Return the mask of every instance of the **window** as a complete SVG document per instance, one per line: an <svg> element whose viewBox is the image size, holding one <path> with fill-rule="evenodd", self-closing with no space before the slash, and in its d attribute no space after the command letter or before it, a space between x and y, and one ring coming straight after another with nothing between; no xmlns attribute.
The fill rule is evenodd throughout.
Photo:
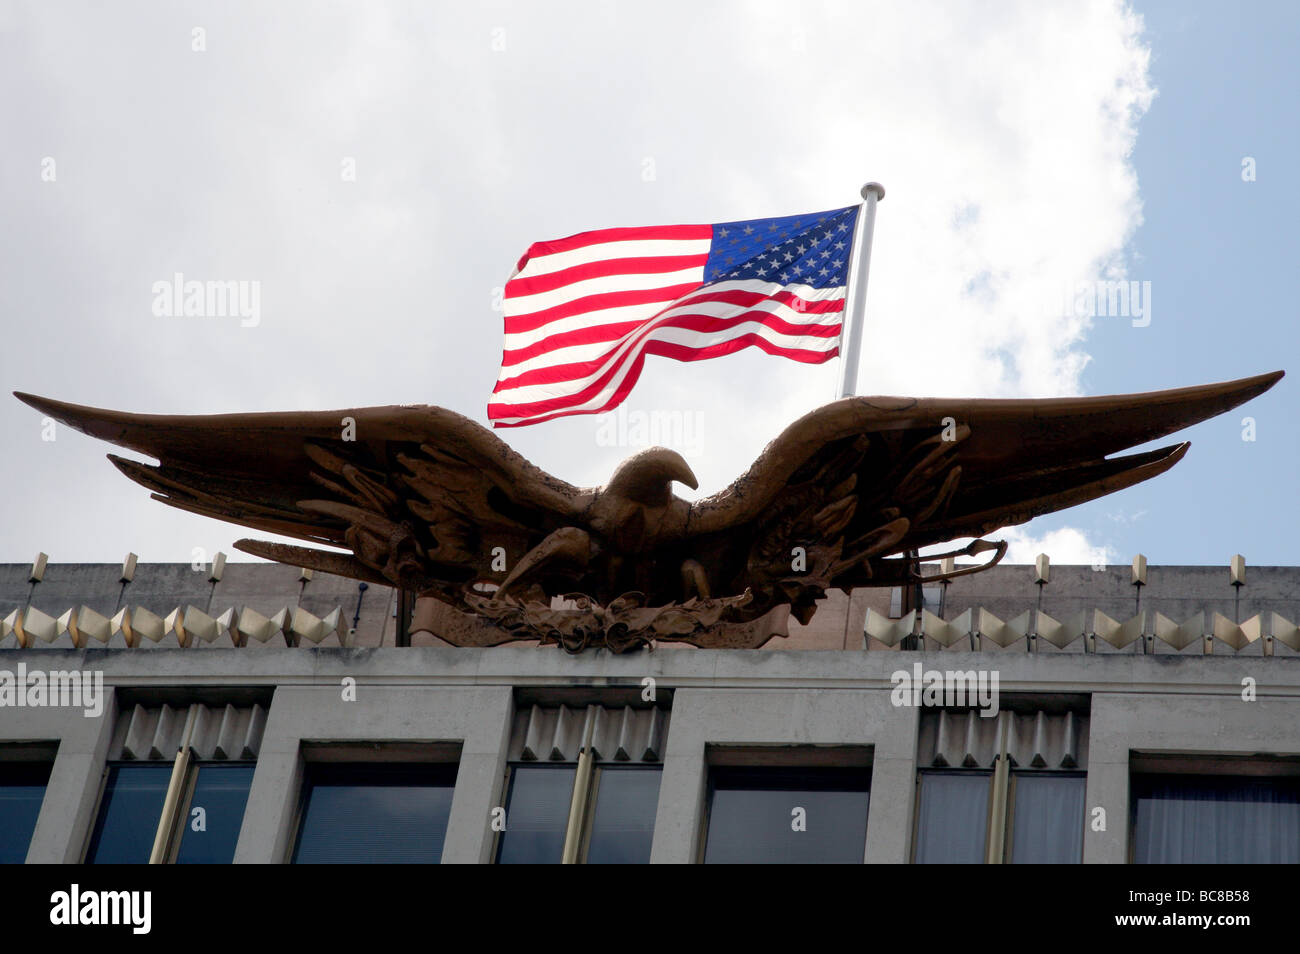
<svg viewBox="0 0 1300 954"><path fill-rule="evenodd" d="M1012 775L1010 799L1011 820L1009 824L1010 837L1007 860L1012 863L1041 863L1052 864L1081 863L1085 813L1086 776L1076 773L1047 773L1032 771L1014 771Z"/></svg>
<svg viewBox="0 0 1300 954"><path fill-rule="evenodd" d="M211 763L186 761L178 770L174 762L119 763L110 765L85 862L90 863L149 863L161 831L162 862L231 864L254 771L253 763ZM180 771L179 796L174 812L164 813L167 792L175 771Z"/></svg>
<svg viewBox="0 0 1300 954"><path fill-rule="evenodd" d="M986 859L991 772L932 772L921 772L915 851L915 863L983 863Z"/></svg>
<svg viewBox="0 0 1300 954"><path fill-rule="evenodd" d="M1300 777L1169 774L1135 774L1132 779L1133 827L1133 860L1137 863L1300 863Z"/></svg>
<svg viewBox="0 0 1300 954"><path fill-rule="evenodd" d="M97 819L86 858L86 863L147 863L150 859L173 766L169 761L139 764L132 763L110 765Z"/></svg>
<svg viewBox="0 0 1300 954"><path fill-rule="evenodd" d="M254 763L221 763L200 763L196 766L194 786L187 807L180 812L180 836L175 863L228 864L232 862L255 769Z"/></svg>
<svg viewBox="0 0 1300 954"><path fill-rule="evenodd" d="M1004 697L997 715L988 718L977 709L935 708L922 711L918 744L919 772L913 848L914 863L1081 863L1085 810L1088 717L1086 698L1017 699Z"/></svg>
<svg viewBox="0 0 1300 954"><path fill-rule="evenodd" d="M44 797L52 766L50 761L0 761L0 864L20 864L25 861Z"/></svg>
<svg viewBox="0 0 1300 954"><path fill-rule="evenodd" d="M497 863L553 864L561 862L577 769L576 765L521 764L514 767L511 773L509 792L506 802L506 829L499 837Z"/></svg>
<svg viewBox="0 0 1300 954"><path fill-rule="evenodd" d="M497 863L562 863L569 832L574 830L576 861L597 864L642 864L649 863L661 775L659 765L603 765L595 767L578 819L572 818L575 782L580 778L577 764L523 764L513 765L506 808L507 827L498 840Z"/></svg>
<svg viewBox="0 0 1300 954"><path fill-rule="evenodd" d="M458 766L454 763L308 763L305 768L299 830L293 853L293 863L440 863Z"/></svg>
<svg viewBox="0 0 1300 954"><path fill-rule="evenodd" d="M1081 863L1086 777L1080 773L1011 770L1004 818L991 805L999 779L996 772L958 770L921 772L915 851L915 863L984 863L992 855L997 858L997 842L1006 841L1001 858L1008 863Z"/></svg>
<svg viewBox="0 0 1300 954"><path fill-rule="evenodd" d="M803 768L747 767L713 765L709 772L709 808L703 861L709 863L862 863L864 859L870 776L870 768Z"/></svg>
<svg viewBox="0 0 1300 954"><path fill-rule="evenodd" d="M659 766L616 765L597 767L593 796L596 800L586 841L585 862L595 864L644 864L649 862L658 803L661 771Z"/></svg>
<svg viewBox="0 0 1300 954"><path fill-rule="evenodd" d="M944 606L945 586L939 582L932 584L922 584L922 604L921 608L943 618ZM889 617L895 619L901 618L903 614L903 587L891 587Z"/></svg>
<svg viewBox="0 0 1300 954"><path fill-rule="evenodd" d="M160 703L155 694L124 692L121 697L123 714L116 724L96 815L85 855L86 863L229 863L233 862L266 719L266 693L230 691L218 702Z"/></svg>
<svg viewBox="0 0 1300 954"><path fill-rule="evenodd" d="M504 827L497 836L496 863L543 863L644 864L650 861L662 769L660 758L671 720L667 693L659 706L640 705L639 692L603 692L595 703L588 694L571 704L548 699L518 698L505 784Z"/></svg>

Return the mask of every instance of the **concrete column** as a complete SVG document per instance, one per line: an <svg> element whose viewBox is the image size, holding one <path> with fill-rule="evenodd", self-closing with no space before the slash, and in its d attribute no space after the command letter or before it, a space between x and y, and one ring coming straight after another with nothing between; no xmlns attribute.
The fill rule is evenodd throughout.
<svg viewBox="0 0 1300 954"><path fill-rule="evenodd" d="M1085 831L1083 845L1083 863L1125 864L1128 860L1129 800L1129 761L1126 749L1118 759L1110 751L1099 753L1094 749L1089 755L1085 807ZM1105 831L1094 831L1094 815L1097 808L1105 809Z"/></svg>
<svg viewBox="0 0 1300 954"><path fill-rule="evenodd" d="M463 744L442 858L444 864L460 863L481 864L490 862L495 835L490 826L492 807L504 807L504 778L514 712L513 693L510 686L474 689L473 705L467 715Z"/></svg>
<svg viewBox="0 0 1300 954"><path fill-rule="evenodd" d="M25 720L21 730L28 739L52 739L60 742L26 859L27 864L79 863L94 822L94 814L117 711L115 692L106 686L103 713L97 717L86 717L79 708L49 708L25 710Z"/></svg>
<svg viewBox="0 0 1300 954"><path fill-rule="evenodd" d="M873 760L865 856L865 863L887 863L904 864L910 861L915 795L916 764L915 755L903 758L882 758L879 749Z"/></svg>
<svg viewBox="0 0 1300 954"><path fill-rule="evenodd" d="M704 807L706 784L706 771L703 742L697 737L689 739L686 732L679 732L678 727L683 724L683 715L689 713L689 707L682 707L682 697L689 694L680 691L674 701L673 719L663 763L658 806L650 860L652 864L693 864L697 858L699 833Z"/></svg>
<svg viewBox="0 0 1300 954"><path fill-rule="evenodd" d="M295 813L302 777L302 764L296 716L291 709L305 691L298 688L278 687L273 696L234 856L233 863L279 863L285 860L289 826Z"/></svg>

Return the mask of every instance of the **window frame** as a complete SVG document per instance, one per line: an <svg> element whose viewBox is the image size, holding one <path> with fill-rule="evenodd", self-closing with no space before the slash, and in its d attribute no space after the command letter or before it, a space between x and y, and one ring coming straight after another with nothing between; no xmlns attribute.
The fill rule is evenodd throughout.
<svg viewBox="0 0 1300 954"><path fill-rule="evenodd" d="M658 803L662 790L663 762L619 762L599 763L594 767L591 781L586 795L587 803L584 807L582 830L579 837L577 864L587 864L601 783L606 772L629 772L656 773L659 777L659 785L656 795L655 825L657 825ZM651 827L651 841L653 846L655 826Z"/></svg>
<svg viewBox="0 0 1300 954"><path fill-rule="evenodd" d="M164 760L113 759L105 761L101 775L98 792L85 837L79 862L84 865L95 864L90 858L90 853L95 843L95 837L100 828L101 815L104 810L108 784L114 768L123 767L151 767L161 768L169 766L175 771L175 762ZM155 826L155 842L158 827L162 822L166 804L166 789L164 789L164 800L159 812L158 822Z"/></svg>
<svg viewBox="0 0 1300 954"><path fill-rule="evenodd" d="M289 824L282 863L294 865L309 791L308 774L312 765L343 764L357 766L371 765L394 766L451 765L456 772L452 787L454 801L455 788L459 785L462 744L458 742L351 741L339 742L300 740L293 811L288 816Z"/></svg>
<svg viewBox="0 0 1300 954"><path fill-rule="evenodd" d="M188 765L184 787L175 809L175 818L167 837L166 857L162 864L178 864L177 860L188 825L199 775L203 768L212 767L234 767L253 768L255 776L257 760L247 760L191 759ZM248 799L251 798L254 779L250 778L248 795L245 800L244 811L240 818L240 832L247 811ZM239 830L235 837L237 847L239 836ZM164 815L167 808L164 804Z"/></svg>
<svg viewBox="0 0 1300 954"><path fill-rule="evenodd" d="M170 765L174 774L177 770L177 764L184 758L178 796L170 810L167 801L167 789L164 790L164 797L155 831L155 845L163 838L163 856L156 864L176 864L200 769L207 766L236 766L256 768L257 760L196 759L190 753L182 752L171 762L165 760L117 759L105 761L97 796L80 858L80 864L92 864L89 858L100 824L108 782L115 768L132 767L161 767ZM249 798L252 793L252 780L250 780ZM146 864L156 863L151 858ZM240 818L241 831L244 816ZM247 799L245 805L245 816L247 811Z"/></svg>
<svg viewBox="0 0 1300 954"><path fill-rule="evenodd" d="M986 825L982 864L1012 864L1013 851L1017 780L1022 777L1069 777L1083 780L1085 795L1085 810L1080 821L1085 836L1087 829L1086 793L1087 771L1080 769L1046 769L1009 767L1006 772L1006 797L1003 811L999 812L997 794L998 772L996 768L927 767L917 771L912 833L912 841L909 863L917 864L921 811L922 780L925 775L942 775L972 777L981 776L987 780ZM999 835L997 828L1000 822L1001 828L1002 851L997 859L989 858L993 843ZM1077 863L1082 863L1082 848L1080 857Z"/></svg>
<svg viewBox="0 0 1300 954"><path fill-rule="evenodd" d="M1128 806L1125 862L1131 865L1136 864L1138 800L1135 796L1135 779L1140 776L1151 778L1188 778L1193 780L1208 778L1243 779L1296 779L1300 774L1300 756L1259 756L1230 753L1186 753L1144 752L1130 750L1127 778Z"/></svg>
<svg viewBox="0 0 1300 954"><path fill-rule="evenodd" d="M1083 810L1079 822L1084 837L1081 841L1079 859L1071 864L1082 864L1083 845L1086 840L1087 827L1087 771L1075 769L1030 769L1012 768L1010 772L1008 791L1006 823L1002 864L1013 864L1014 835L1015 831L1015 813L1017 802L1016 788L1019 779L1025 777L1043 777L1078 778L1083 782L1084 792Z"/></svg>
<svg viewBox="0 0 1300 954"><path fill-rule="evenodd" d="M512 760L507 763L503 789L502 804L506 812L507 830L495 832L490 864L501 864L501 852L509 827L510 800L513 795L513 782L518 768L555 770L568 769L574 771L574 782L569 794L570 816L565 825L564 844L568 845L571 838L577 838L575 864L587 864L596 810L599 800L600 785L606 772L653 772L658 774L660 781L659 793L662 793L663 762L605 760L593 762L585 786L578 762L568 761ZM583 786L577 819L573 817L574 796L579 786ZM563 852L559 863L564 864ZM656 797L656 823L658 801Z"/></svg>
<svg viewBox="0 0 1300 954"><path fill-rule="evenodd" d="M501 806L505 814L506 829L495 831L491 855L491 865L501 865L501 854L509 827L510 802L514 794L513 785L517 768L537 769L549 771L566 770L574 773L573 783L569 790L569 804L572 808L574 793L579 783L578 763L571 761L513 760L507 762L501 801ZM566 820L563 843L568 841L569 820ZM562 857L556 863L563 863Z"/></svg>
<svg viewBox="0 0 1300 954"><path fill-rule="evenodd" d="M49 782L52 777L59 746L57 741L51 742L0 742L0 766L24 765L29 766L38 765L44 767L44 788L40 804L37 809L36 818L23 855L24 862L31 849L31 840L35 835L49 792Z"/></svg>
<svg viewBox="0 0 1300 954"><path fill-rule="evenodd" d="M861 791L867 797L867 816L864 822L862 857L856 863L865 864L866 842L869 832L871 795L874 785L874 763L871 746L797 747L742 746L738 747L718 747L707 761L704 798L700 819L694 863L701 865L706 864L709 832L712 824L718 769L724 772L781 773L793 774L831 770L842 771L846 775L859 772L865 779L865 788Z"/></svg>
<svg viewBox="0 0 1300 954"><path fill-rule="evenodd" d="M993 832L996 807L993 788L996 772L994 768L927 767L918 769L915 783L911 846L908 864L921 864L917 860L919 844L923 779L927 775L938 776L981 777L986 780L985 834L982 851L985 860L981 863L986 864Z"/></svg>

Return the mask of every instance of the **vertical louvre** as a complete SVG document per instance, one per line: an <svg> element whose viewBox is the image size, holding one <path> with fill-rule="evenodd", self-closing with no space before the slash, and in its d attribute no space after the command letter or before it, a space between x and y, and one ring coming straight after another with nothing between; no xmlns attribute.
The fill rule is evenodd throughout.
<svg viewBox="0 0 1300 954"><path fill-rule="evenodd" d="M594 705L582 707L533 705L517 713L510 751L511 761L576 762L588 725L590 725L593 757L598 761L657 763L661 761L670 719L669 710L627 706L617 707Z"/></svg>
<svg viewBox="0 0 1300 954"><path fill-rule="evenodd" d="M108 760L149 761L171 761L179 749L187 721L192 718L195 722L190 745L200 760L253 760L257 758L266 724L266 710L260 704L212 706L199 704L177 707L166 704L148 707L136 704L126 718L118 722Z"/></svg>
<svg viewBox="0 0 1300 954"><path fill-rule="evenodd" d="M1011 766L1020 769L1040 768L1047 770L1077 769L1086 771L1088 715L1077 712L1050 713L1043 710L1027 712L1000 711L996 717L984 718L975 710L926 709L921 715L919 763L922 767L993 769L1003 726L1007 728L1007 750Z"/></svg>

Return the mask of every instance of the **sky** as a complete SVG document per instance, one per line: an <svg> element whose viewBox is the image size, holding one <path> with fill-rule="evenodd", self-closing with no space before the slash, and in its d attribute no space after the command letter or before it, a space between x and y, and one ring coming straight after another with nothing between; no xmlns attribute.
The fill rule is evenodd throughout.
<svg viewBox="0 0 1300 954"><path fill-rule="evenodd" d="M1179 434L1194 444L1185 460L1156 480L1001 533L1018 563L1046 551L1055 563L1126 562L1139 551L1153 564L1297 564L1299 440L1294 417L1300 350L1295 299L1300 151L1300 10L1286 3L680 3L51 3L0 1L0 283L5 349L0 419L8 455L0 476L0 562L116 562L132 550L145 562L205 560L250 531L162 506L103 459L109 446L43 421L7 393L16 389L98 407L172 414L439 404L482 423L501 359L500 289L529 243L609 226L720 222L802 213L854 204L863 181L881 181L857 393L947 397L1038 397L1135 392L1224 380L1281 368L1294 373L1250 405ZM837 396L839 362L813 367L750 351L691 365L652 356L619 418L577 417L497 433L542 468L579 486L599 486L639 443L638 421L662 424L661 441L684 451L706 495L726 487L786 425ZM158 315L154 284L187 279L257 283L257 318ZM1080 289L1123 279L1142 291L1126 315L1092 314L1077 304Z"/></svg>

